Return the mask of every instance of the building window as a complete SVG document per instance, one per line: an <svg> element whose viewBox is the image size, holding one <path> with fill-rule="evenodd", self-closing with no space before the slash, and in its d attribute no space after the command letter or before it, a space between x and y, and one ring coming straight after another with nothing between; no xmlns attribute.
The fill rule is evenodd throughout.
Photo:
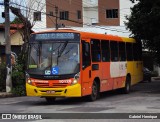
<svg viewBox="0 0 160 122"><path fill-rule="evenodd" d="M49 14L49 16L53 16L53 11L50 11Z"/></svg>
<svg viewBox="0 0 160 122"><path fill-rule="evenodd" d="M80 19L81 19L81 11L79 9L77 12L77 18Z"/></svg>
<svg viewBox="0 0 160 122"><path fill-rule="evenodd" d="M41 12L34 12L34 21L41 21Z"/></svg>
<svg viewBox="0 0 160 122"><path fill-rule="evenodd" d="M118 9L107 9L106 12L106 18L118 18Z"/></svg>
<svg viewBox="0 0 160 122"><path fill-rule="evenodd" d="M61 11L60 14L60 20L68 20L69 18L69 12L67 11Z"/></svg>

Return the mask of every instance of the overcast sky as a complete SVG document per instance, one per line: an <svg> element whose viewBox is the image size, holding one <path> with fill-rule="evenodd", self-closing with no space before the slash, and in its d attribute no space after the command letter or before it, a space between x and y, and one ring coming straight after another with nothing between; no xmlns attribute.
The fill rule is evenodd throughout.
<svg viewBox="0 0 160 122"><path fill-rule="evenodd" d="M2 23L6 20L3 18L2 17L2 12L4 12L4 6L2 5L0 5L0 23ZM15 17L11 12L10 15L10 21L12 21ZM0 1L0 3L3 3L5 1L1 0ZM19 0L17 0L17 1L18 1Z"/></svg>

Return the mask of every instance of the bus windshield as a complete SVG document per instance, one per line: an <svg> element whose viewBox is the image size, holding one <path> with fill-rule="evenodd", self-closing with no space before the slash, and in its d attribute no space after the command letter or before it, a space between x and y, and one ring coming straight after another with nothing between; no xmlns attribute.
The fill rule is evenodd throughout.
<svg viewBox="0 0 160 122"><path fill-rule="evenodd" d="M55 42L35 42L30 44L29 49L29 53L28 68L28 72L29 74L44 75L59 75L74 74L79 72L79 62L80 64L79 55L79 43L75 42L63 41L59 41Z"/></svg>

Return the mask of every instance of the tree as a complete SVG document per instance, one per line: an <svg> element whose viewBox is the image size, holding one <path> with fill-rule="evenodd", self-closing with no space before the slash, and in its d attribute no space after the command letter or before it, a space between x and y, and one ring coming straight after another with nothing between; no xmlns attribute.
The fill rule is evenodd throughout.
<svg viewBox="0 0 160 122"><path fill-rule="evenodd" d="M21 21L18 17L14 17L16 18L10 23L13 24L22 24L23 23L22 20Z"/></svg>
<svg viewBox="0 0 160 122"><path fill-rule="evenodd" d="M152 53L156 63L159 65L160 65L160 28L160 8L160 0L139 0L139 2L131 8L131 15L126 17L128 21L128 22L125 23L127 27L132 33L134 37L139 39L143 41L142 42L144 46L144 48L146 48ZM133 2L136 0L130 0Z"/></svg>
<svg viewBox="0 0 160 122"><path fill-rule="evenodd" d="M27 52L28 47L27 49L26 43L28 42L30 35L32 32L32 30L31 30L33 26L34 26L36 22L33 18L33 13L35 12L42 11L45 5L46 4L42 3L42 0L27 0L24 4L24 0L20 1L15 0L11 0L11 2L10 9L13 14L16 15L15 21L13 22L18 22L17 25L20 22L22 22L24 26L20 33L21 33L22 38L24 42L24 44L22 50L23 52Z"/></svg>
<svg viewBox="0 0 160 122"><path fill-rule="evenodd" d="M20 21L23 25L23 28L17 31L21 32L20 33L24 42L24 44L22 46L21 56L19 56L23 59L21 59L23 63L22 63L24 66L24 72L25 70L26 64L26 60L28 49L28 43L27 43L30 37L30 35L32 32L32 28L35 24L36 22L33 18L33 16L34 12L41 11L44 9L45 4L40 0L26 0L28 1L23 0L19 1L15 0L11 0L10 7L11 12L15 15L16 15L16 17L14 21L14 23L20 24L19 23Z"/></svg>

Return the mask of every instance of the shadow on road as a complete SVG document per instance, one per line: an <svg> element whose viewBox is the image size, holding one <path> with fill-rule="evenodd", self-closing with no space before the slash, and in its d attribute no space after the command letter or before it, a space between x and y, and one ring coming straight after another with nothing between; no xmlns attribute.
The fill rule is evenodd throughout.
<svg viewBox="0 0 160 122"><path fill-rule="evenodd" d="M146 96L144 95L149 96L147 95L152 96L159 95L160 93L160 81L154 81L150 83L148 82L142 82L137 84L133 86L132 87L131 92L128 94L123 94L118 90L110 91L101 93L100 97L101 98L96 101L95 102L106 100L108 99L106 98L110 98L110 99L115 97L116 96L120 96L116 98L118 99L116 100L121 99L128 97L131 97L130 93L131 95L132 93L132 97L139 96ZM55 102L51 104L48 104L44 98L33 97L33 99L32 99L29 97L28 96L29 100L16 103L15 104L19 105L32 106L30 105L37 106L42 106L46 105L44 106L55 105L64 105L62 106L71 105L78 105L83 104L87 102L88 102L86 98L87 97L77 98L57 98Z"/></svg>

